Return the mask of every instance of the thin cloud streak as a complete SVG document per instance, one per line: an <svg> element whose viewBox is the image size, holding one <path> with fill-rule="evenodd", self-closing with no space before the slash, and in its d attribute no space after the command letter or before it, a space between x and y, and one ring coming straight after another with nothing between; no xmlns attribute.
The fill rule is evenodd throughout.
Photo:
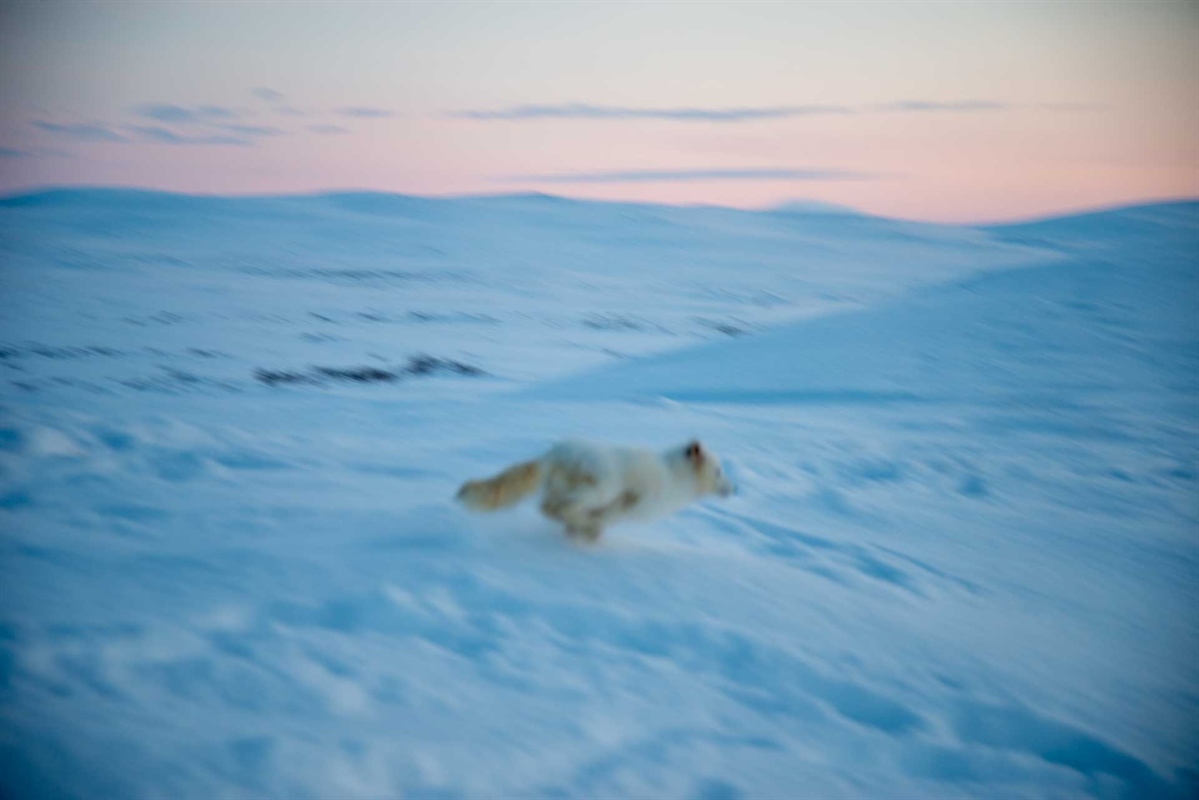
<svg viewBox="0 0 1199 800"><path fill-rule="evenodd" d="M641 107L605 106L580 103L554 104L528 104L496 109L476 109L447 112L445 117L478 121L522 121L556 119L569 120L660 120L707 123L734 123L828 115L850 115L864 113L969 113L1031 108L1062 111L1093 110L1095 105L1064 102L1060 103L1018 104L992 100L969 99L952 101L907 100L880 104L857 106L812 104L753 107Z"/></svg>
<svg viewBox="0 0 1199 800"><path fill-rule="evenodd" d="M805 181L848 180L864 180L877 179L878 175L846 170L826 169L758 168L658 170L641 170L573 173L542 175L508 176L492 179L505 182L544 183L632 183L655 182L686 182L724 180Z"/></svg>
<svg viewBox="0 0 1199 800"><path fill-rule="evenodd" d="M234 111L226 107L210 105L187 107L169 103L147 103L134 108L134 113L139 116L161 122L184 124L206 123L232 119L238 116Z"/></svg>
<svg viewBox="0 0 1199 800"><path fill-rule="evenodd" d="M130 130L149 140L174 145L215 145L254 146L254 142L246 139L229 136L198 136L182 135L165 128L154 126L128 126Z"/></svg>
<svg viewBox="0 0 1199 800"><path fill-rule="evenodd" d="M314 124L308 126L308 130L315 133L326 135L337 135L350 133L349 129L337 125L329 124Z"/></svg>
<svg viewBox="0 0 1199 800"><path fill-rule="evenodd" d="M280 128L268 126L261 126L234 124L221 125L220 128L239 135L253 137L278 136L286 133L286 131Z"/></svg>
<svg viewBox="0 0 1199 800"><path fill-rule="evenodd" d="M394 116L392 111L380 108L366 107L345 107L337 110L337 113L346 116L362 118L385 118Z"/></svg>
<svg viewBox="0 0 1199 800"><path fill-rule="evenodd" d="M257 87L252 90L252 94L257 98L269 102L282 102L286 97L280 92L268 87Z"/></svg>
<svg viewBox="0 0 1199 800"><path fill-rule="evenodd" d="M545 119L636 120L652 119L697 122L741 122L817 115L857 113L854 108L837 105L803 105L760 107L700 108L688 107L640 108L571 103L552 105L523 105L493 110L470 110L451 112L449 117L488 121L497 120L508 121Z"/></svg>
<svg viewBox="0 0 1199 800"><path fill-rule="evenodd" d="M92 142L105 141L115 142L126 141L125 137L106 127L100 125L86 124L63 124L34 120L31 125L40 129L62 137L82 141L88 141Z"/></svg>
<svg viewBox="0 0 1199 800"><path fill-rule="evenodd" d="M58 148L36 146L28 149L9 147L0 147L0 159L11 159L44 158L48 157L57 158L74 158L73 154L68 151Z"/></svg>
<svg viewBox="0 0 1199 800"><path fill-rule="evenodd" d="M970 100L943 102L936 102L909 100L875 106L877 110L887 112L973 112L982 111L1005 110L1012 108L1011 104L996 101L976 100Z"/></svg>

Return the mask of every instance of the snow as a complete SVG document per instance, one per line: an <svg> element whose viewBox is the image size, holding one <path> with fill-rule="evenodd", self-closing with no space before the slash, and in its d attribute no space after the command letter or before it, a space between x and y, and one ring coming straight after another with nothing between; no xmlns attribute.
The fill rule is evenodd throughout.
<svg viewBox="0 0 1199 800"><path fill-rule="evenodd" d="M995 228L946 227L790 208L757 212L574 202L540 195L439 199L370 194L245 198L193 197L122 190L59 190L0 200L0 376L0 794L27 797L684 797L1188 797L1199 789L1199 574L1199 203L1163 204ZM572 436L661 448L696 436L722 456L741 491L653 523L613 528L595 548L570 543L529 508L479 517L451 503L456 487Z"/></svg>

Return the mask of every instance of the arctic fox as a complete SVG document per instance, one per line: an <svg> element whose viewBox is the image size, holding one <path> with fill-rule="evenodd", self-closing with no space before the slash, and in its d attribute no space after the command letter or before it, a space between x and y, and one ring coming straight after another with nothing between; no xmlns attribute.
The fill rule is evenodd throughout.
<svg viewBox="0 0 1199 800"><path fill-rule="evenodd" d="M669 514L706 495L729 496L735 489L722 470L719 460L696 441L661 452L637 448L601 445L582 441L563 441L539 458L512 466L492 478L466 482L459 490L456 498L470 509L488 511L511 506L540 490L542 496L540 509L547 518L563 523L569 537L590 542L598 540L606 526L629 519L646 519Z"/></svg>

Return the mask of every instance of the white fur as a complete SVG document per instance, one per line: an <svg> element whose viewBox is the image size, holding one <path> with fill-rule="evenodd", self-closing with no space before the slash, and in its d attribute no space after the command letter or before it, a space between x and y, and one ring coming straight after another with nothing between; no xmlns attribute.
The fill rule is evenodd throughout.
<svg viewBox="0 0 1199 800"><path fill-rule="evenodd" d="M631 447L604 445L582 441L572 440L557 444L540 459L543 514L566 523L568 533L593 540L599 537L605 527L624 521L653 519L670 514L710 493L726 496L733 491L732 484L724 477L718 460L697 443L672 448L663 452Z"/></svg>
<svg viewBox="0 0 1199 800"><path fill-rule="evenodd" d="M575 488L573 495L576 502L587 508L600 508L616 502L625 491L636 493L639 499L633 507L612 513L608 518L610 522L637 519L653 519L678 511L701 496L695 472L680 449L658 452L640 448L604 445L571 439L556 445L541 459L546 474L552 474L552 467L561 466L577 470L594 478L597 485Z"/></svg>
<svg viewBox="0 0 1199 800"><path fill-rule="evenodd" d="M541 493L540 509L545 516L564 524L568 535L590 541L598 540L606 526L629 520L654 518L669 514L704 496L714 494L726 496L734 491L731 483L723 474L719 460L696 441L661 452L632 447L612 446L573 440L559 443L538 459L513 465L492 478L468 481L458 490L457 499L472 510L489 511L513 505L531 494Z"/></svg>

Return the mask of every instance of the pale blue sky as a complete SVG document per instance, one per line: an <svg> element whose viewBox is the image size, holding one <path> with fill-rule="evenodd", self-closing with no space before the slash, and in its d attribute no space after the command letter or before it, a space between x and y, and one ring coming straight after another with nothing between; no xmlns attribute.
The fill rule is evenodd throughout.
<svg viewBox="0 0 1199 800"><path fill-rule="evenodd" d="M77 2L45 0L4 5L0 53L0 191L52 184L117 184L218 192L279 192L354 187L429 194L538 190L579 196L755 206L793 197L813 197L889 214L934 219L988 219L1149 198L1199 195L1199 4L1186 0L1151 2L568 3Z"/></svg>

